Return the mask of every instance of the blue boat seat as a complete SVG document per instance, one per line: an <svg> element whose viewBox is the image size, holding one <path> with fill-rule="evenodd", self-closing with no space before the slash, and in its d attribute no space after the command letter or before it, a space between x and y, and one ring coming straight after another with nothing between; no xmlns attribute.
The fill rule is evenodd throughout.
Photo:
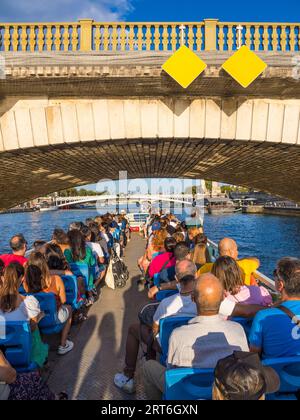
<svg viewBox="0 0 300 420"><path fill-rule="evenodd" d="M178 400L182 401L201 400L212 400L212 388L214 381L214 369L204 369L182 368L167 370L165 376L165 392L164 399L170 401Z"/></svg>
<svg viewBox="0 0 300 420"><path fill-rule="evenodd" d="M86 291L90 291L91 289L89 286L89 278L90 270L88 264L72 263L70 264L70 268L73 274L77 277L81 277L84 279L84 283Z"/></svg>
<svg viewBox="0 0 300 420"><path fill-rule="evenodd" d="M78 297L79 293L78 288L77 277L75 276L62 276L62 279L64 283L65 287L66 295L66 299L67 299L66 303L72 307L72 309L77 310L83 305L83 300L79 301L78 302Z"/></svg>
<svg viewBox="0 0 300 420"><path fill-rule="evenodd" d="M157 293L156 297L156 301L159 302L160 302L166 298L170 297L171 296L175 295L179 293L178 290L165 290Z"/></svg>
<svg viewBox="0 0 300 420"><path fill-rule="evenodd" d="M266 366L272 367L278 374L280 378L281 384L279 392L268 397L268 399L272 400L297 399L295 394L300 390L300 356L295 357L287 358L270 359L263 360L263 364Z"/></svg>
<svg viewBox="0 0 300 420"><path fill-rule="evenodd" d="M41 332L46 335L57 334L61 332L65 324L60 323L57 317L57 307L55 295L52 293L38 293L33 296L39 301L41 310L47 315L39 322L39 328Z"/></svg>
<svg viewBox="0 0 300 420"><path fill-rule="evenodd" d="M32 338L30 326L29 322L25 321L16 321L14 322L6 322L0 323L0 346L5 350L5 356L9 362L19 373L30 372L39 368L35 363L31 361L32 343Z"/></svg>
<svg viewBox="0 0 300 420"><path fill-rule="evenodd" d="M174 369L166 371L165 400L188 400L211 399L212 397L211 393L214 380L214 370L204 370L189 368L185 368L181 369ZM280 378L281 384L279 392L266 397L269 400L297 400L296 394L300 389L300 356L298 357L289 358L267 359L263 361L263 365L271 367L276 370Z"/></svg>
<svg viewBox="0 0 300 420"><path fill-rule="evenodd" d="M172 333L175 329L188 324L188 322L194 317L181 317L173 316L175 317L170 317L162 319L160 322L160 343L162 351L161 360L162 365L166 365L168 353L169 344L169 340Z"/></svg>

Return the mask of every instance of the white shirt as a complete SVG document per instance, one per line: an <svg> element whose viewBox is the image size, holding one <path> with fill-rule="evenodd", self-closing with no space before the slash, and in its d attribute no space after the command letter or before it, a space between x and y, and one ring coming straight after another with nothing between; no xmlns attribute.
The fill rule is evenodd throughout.
<svg viewBox="0 0 300 420"><path fill-rule="evenodd" d="M187 325L174 330L170 338L169 344L168 361L168 368L176 367L190 367L204 369L211 368L215 368L218 361L231 355L235 351L241 351L248 352L249 350L247 339L244 330L241 325L234 322L226 321L219 315L210 317L204 316L200 316L193 319Z"/></svg>
<svg viewBox="0 0 300 420"><path fill-rule="evenodd" d="M196 304L192 301L191 296L183 296L179 294L168 297L163 300L158 307L154 316L153 321L158 325L162 319L172 316L176 315L181 316L189 316L193 317L197 316L197 309Z"/></svg>
<svg viewBox="0 0 300 420"><path fill-rule="evenodd" d="M104 258L104 254L102 249L100 245L100 244L97 243L87 242L87 246L92 250L93 254L100 258Z"/></svg>
<svg viewBox="0 0 300 420"><path fill-rule="evenodd" d="M231 317L235 308L236 304L236 303L227 298L225 298L221 304L219 312L219 316L220 315L226 318L227 318ZM177 283L177 288L180 294L181 288L181 287L180 283Z"/></svg>
<svg viewBox="0 0 300 420"><path fill-rule="evenodd" d="M39 315L41 311L39 303L37 299L33 296L27 296L25 299L15 311L11 312L7 312L3 313L0 309L0 323L3 319L8 322L13 321L29 321L34 318L35 318Z"/></svg>
<svg viewBox="0 0 300 420"><path fill-rule="evenodd" d="M107 234L103 232L101 232L101 237L108 243L109 242L109 238Z"/></svg>

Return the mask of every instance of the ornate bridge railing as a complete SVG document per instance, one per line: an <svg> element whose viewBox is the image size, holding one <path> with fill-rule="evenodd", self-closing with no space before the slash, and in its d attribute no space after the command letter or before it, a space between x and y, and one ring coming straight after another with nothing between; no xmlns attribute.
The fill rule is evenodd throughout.
<svg viewBox="0 0 300 420"><path fill-rule="evenodd" d="M176 23L152 23L148 22L142 23L118 22L109 23L101 22L96 22L90 19L82 19L77 22L67 23L0 23L0 52L17 51L29 52L56 51L80 51L84 52L95 51L173 51L183 44L195 51L232 51L237 49L240 44L249 46L253 51L300 51L300 23L296 23L220 22L216 19L206 19L202 22Z"/></svg>

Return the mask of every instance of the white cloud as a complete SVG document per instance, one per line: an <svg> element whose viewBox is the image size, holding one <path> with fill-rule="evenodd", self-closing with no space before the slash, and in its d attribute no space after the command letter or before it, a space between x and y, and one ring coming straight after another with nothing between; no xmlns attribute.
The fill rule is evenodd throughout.
<svg viewBox="0 0 300 420"><path fill-rule="evenodd" d="M115 21L123 19L132 8L132 0L52 0L48 1L42 0L0 0L0 22L29 22L42 21L46 22L57 21L76 21L80 18L91 18L97 21Z"/></svg>

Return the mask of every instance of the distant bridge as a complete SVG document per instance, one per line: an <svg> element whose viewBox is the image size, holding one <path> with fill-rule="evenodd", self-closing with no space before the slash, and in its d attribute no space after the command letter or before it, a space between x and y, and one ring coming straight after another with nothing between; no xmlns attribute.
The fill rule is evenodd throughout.
<svg viewBox="0 0 300 420"><path fill-rule="evenodd" d="M153 203L156 202L171 202L188 206L193 206L197 200L198 196L195 201L194 197L191 195L174 195L170 196L166 195L134 195L128 196L106 195L101 195L97 196L75 197L56 197L56 203L57 207L62 208L68 206L83 204L94 202L113 202L117 204L125 203L131 203L140 202L138 203L149 202Z"/></svg>

